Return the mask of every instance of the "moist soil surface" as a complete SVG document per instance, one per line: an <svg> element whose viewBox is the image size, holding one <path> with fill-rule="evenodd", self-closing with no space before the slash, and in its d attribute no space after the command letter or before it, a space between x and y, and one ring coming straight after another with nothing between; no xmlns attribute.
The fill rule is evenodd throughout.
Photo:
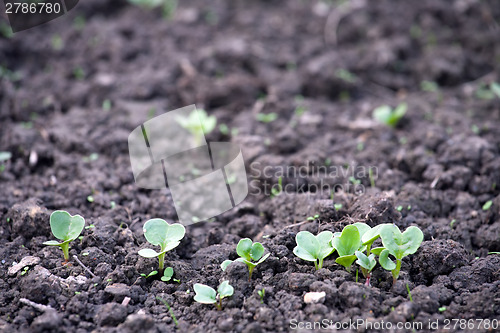
<svg viewBox="0 0 500 333"><path fill-rule="evenodd" d="M500 254L500 213L500 99L487 90L490 82L500 81L500 2L496 1L261 1L182 1L169 20L158 10L145 10L121 1L84 0L70 13L50 23L0 39L0 151L12 152L10 160L0 163L0 332L249 332L314 331L313 322L336 323L363 320L373 328L347 326L344 331L388 332L381 323L408 323L405 330L436 331L429 321L442 331L494 332L500 318ZM173 267L176 281L162 282L158 276L140 277L158 268L156 260L139 257L137 250L148 247L141 228L148 219L159 217L173 224L177 218L169 190L145 190L136 186L131 170L127 142L128 134L148 118L194 103L217 117L219 127L207 136L209 141L231 141L241 146L247 167L250 193L243 204L208 221L190 225L180 245L166 255L166 265ZM393 288L391 273L376 266L369 288L361 275L337 265L333 254L320 270L293 255L297 231L338 231L353 222L394 223L402 229L412 225L422 228L425 238L419 250L403 260L401 275ZM50 212L62 209L85 217L86 225L81 238L71 243L70 264L62 265L62 251L41 244L53 238L49 225ZM249 282L247 267L234 263L224 273L219 266L226 259L236 259L236 245L243 236L261 242L271 256L256 268ZM202 283L215 287L226 278L235 287L234 295L222 301L223 310L193 301L193 283ZM404 101L409 105L406 115L394 129L373 121L372 109L385 104L395 107ZM327 293L318 303L305 303L303 294L314 291ZM277 119L268 123L256 120L261 113L276 113ZM284 192L269 195L281 177ZM23 298L54 310L27 305ZM172 313L155 297L160 297L171 306ZM72 258L76 255L91 274Z"/></svg>

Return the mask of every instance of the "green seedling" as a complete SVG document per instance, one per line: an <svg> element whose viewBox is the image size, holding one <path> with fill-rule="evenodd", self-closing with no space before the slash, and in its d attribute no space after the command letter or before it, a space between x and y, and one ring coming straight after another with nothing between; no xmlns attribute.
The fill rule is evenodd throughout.
<svg viewBox="0 0 500 333"><path fill-rule="evenodd" d="M218 286L217 292L212 288L206 285L200 284L194 284L194 290L196 294L194 297L194 300L199 303L206 304L215 304L215 305L219 311L222 310L222 300L223 298L232 296L234 292L234 288L229 284L229 281L224 281Z"/></svg>
<svg viewBox="0 0 500 333"><path fill-rule="evenodd" d="M268 123L275 121L278 117L277 113L272 112L267 114L263 113L258 113L256 116L256 118L259 122Z"/></svg>
<svg viewBox="0 0 500 333"><path fill-rule="evenodd" d="M163 276L161 278L162 281L167 282L171 280L174 272L172 267L168 267L166 268L165 268Z"/></svg>
<svg viewBox="0 0 500 333"><path fill-rule="evenodd" d="M317 214L313 216L309 216L307 219L307 221L313 221L317 219L319 219L319 214Z"/></svg>
<svg viewBox="0 0 500 333"><path fill-rule="evenodd" d="M297 245L292 252L298 257L304 260L314 262L316 270L323 268L323 260L335 251L335 249L332 245L331 240L332 242L333 233L329 231L324 231L315 236L311 233L307 231L302 231L296 234L296 241Z"/></svg>
<svg viewBox="0 0 500 333"><path fill-rule="evenodd" d="M361 270L366 280L365 284L370 287L370 284L371 272L376 265L375 254L371 253L368 257L363 253L359 251L356 251L355 254L357 258L356 263L361 266Z"/></svg>
<svg viewBox="0 0 500 333"><path fill-rule="evenodd" d="M256 266L257 266L263 262L269 257L270 253L264 255L265 250L261 243L257 242L253 243L251 239L245 238L240 240L238 244L236 249L239 256L235 261L245 263L249 270L249 282ZM221 265L222 270L225 271L228 266L233 262L232 260L225 260Z"/></svg>
<svg viewBox="0 0 500 333"><path fill-rule="evenodd" d="M334 207L336 211L340 211L338 210L342 209L343 205L342 203L337 203L333 205L335 206Z"/></svg>
<svg viewBox="0 0 500 333"><path fill-rule="evenodd" d="M396 225L388 225L381 228L380 232L380 236L385 249L380 253L379 262L384 269L391 271L393 278L393 285L395 285L397 278L398 280L402 262L402 258L415 253L418 249L423 240L424 236L422 232L418 227L412 226L409 227L402 233ZM396 258L396 264L389 258L389 254Z"/></svg>
<svg viewBox="0 0 500 333"><path fill-rule="evenodd" d="M153 271L148 274L141 273L140 276L146 278L150 278L148 277L154 276L158 274L158 271L155 270Z"/></svg>
<svg viewBox="0 0 500 333"><path fill-rule="evenodd" d="M359 250L363 251L362 246L361 238L361 234L356 225L348 225L340 232L335 233L331 243L333 247L337 252L339 256L336 260L337 263L345 267L348 272L350 272L350 268L352 264L356 259L355 252ZM362 223L359 223L360 229L365 229L362 225ZM364 230L361 232L364 233Z"/></svg>
<svg viewBox="0 0 500 333"><path fill-rule="evenodd" d="M44 245L53 246L59 246L63 252L63 254L66 264L69 260L69 243L74 240L78 238L83 229L85 225L85 221L83 217L79 215L71 216L68 212L59 210L53 212L50 217L50 224L52 233L57 239L62 240L62 242L54 241L55 240L43 242Z"/></svg>
<svg viewBox="0 0 500 333"><path fill-rule="evenodd" d="M278 179L278 185L277 187L273 186L271 188L271 197L275 197L281 194L283 189L282 183L282 179L281 175Z"/></svg>
<svg viewBox="0 0 500 333"><path fill-rule="evenodd" d="M162 273L164 269L164 261L165 253L173 249L179 245L181 240L185 234L185 227L181 224L169 224L164 220L157 218L148 220L144 225L143 229L146 240L153 245L160 246L160 253L152 249L143 249L138 252L139 255L148 258L158 257L159 263L159 269Z"/></svg>
<svg viewBox="0 0 500 333"><path fill-rule="evenodd" d="M493 203L492 200L490 200L486 202L482 207L483 210L486 211L490 209Z"/></svg>
<svg viewBox="0 0 500 333"><path fill-rule="evenodd" d="M392 109L389 105L383 105L376 108L373 112L373 118L377 121L390 127L395 128L399 122L407 112L407 104L403 102L399 104L396 108Z"/></svg>
<svg viewBox="0 0 500 333"><path fill-rule="evenodd" d="M216 116L208 116L205 110L201 109L193 110L188 117L177 117L176 120L182 127L190 132L193 136L196 144L199 145L202 143L204 135L211 133L215 129L217 122Z"/></svg>
<svg viewBox="0 0 500 333"><path fill-rule="evenodd" d="M265 303L264 302L265 293L265 289L263 287L261 290L257 291L258 295L259 295L261 304Z"/></svg>

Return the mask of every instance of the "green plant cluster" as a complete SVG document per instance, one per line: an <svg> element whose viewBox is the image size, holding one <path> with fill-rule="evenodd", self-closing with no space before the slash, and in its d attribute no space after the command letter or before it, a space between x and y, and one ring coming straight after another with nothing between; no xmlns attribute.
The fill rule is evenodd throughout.
<svg viewBox="0 0 500 333"><path fill-rule="evenodd" d="M293 251L296 256L304 260L314 262L316 270L322 268L324 259L336 251L338 256L334 261L350 272L353 262L357 263L366 279L366 284L370 285L371 273L377 263L375 256L379 256L379 263L381 267L392 272L394 285L399 276L403 258L417 251L424 238L422 231L418 227L410 226L402 233L395 224L381 224L372 228L364 223L358 222L347 226L340 232L333 233L329 231L324 231L315 236L307 231L301 231L296 236L297 245ZM373 243L380 238L383 246L372 248Z"/></svg>
<svg viewBox="0 0 500 333"><path fill-rule="evenodd" d="M140 274L140 276L147 279L160 273L160 279L165 282L172 280L180 283L180 280L173 278L174 272L172 267L164 267L165 257L166 252L170 251L178 246L185 235L185 227L180 224L169 224L164 219L155 218L147 221L143 227L144 236L151 245L160 247L160 251L148 248L142 249L138 251L139 255L146 258L158 258L158 270L154 270L147 274ZM83 217L79 215L72 216L68 212L59 210L52 213L50 217L50 223L52 234L62 242L53 240L44 242L43 245L56 246L61 247L66 264L69 260L69 246L70 242L78 238L82 231L91 227L85 227L85 221ZM240 240L237 246L237 252L239 256L234 262L241 262L247 265L249 272L249 280L251 279L253 270L268 258L270 253L264 254L265 250L261 243L255 242L248 238L245 238ZM195 301L205 304L215 304L220 311L222 307L222 299L233 295L234 289L229 283L229 281L224 281L219 286L217 292L211 287L198 283L193 286L196 293ZM233 261L227 260L222 263L221 267L224 271ZM264 294L260 295L262 301Z"/></svg>

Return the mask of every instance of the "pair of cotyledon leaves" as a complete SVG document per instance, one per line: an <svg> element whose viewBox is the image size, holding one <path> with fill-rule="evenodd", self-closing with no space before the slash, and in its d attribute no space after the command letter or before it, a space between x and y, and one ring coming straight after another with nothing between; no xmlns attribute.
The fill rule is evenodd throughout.
<svg viewBox="0 0 500 333"><path fill-rule="evenodd" d="M398 259L416 252L423 239L423 233L419 228L414 226L407 228L402 234L397 226L390 224L380 224L373 228L364 223L359 222L345 227L342 232L333 233L329 231L324 231L316 236L307 231L301 231L296 236L297 245L294 249L294 254L304 260L316 262L325 258L337 250L339 256L335 261L347 268L351 266L354 261L357 257L361 266L370 270L375 266L374 257L364 255L362 252L378 238L381 237L384 246L372 249L371 252L376 255L382 255L384 252L384 258L388 259L388 255L391 254Z"/></svg>
<svg viewBox="0 0 500 333"><path fill-rule="evenodd" d="M173 249L179 245L181 240L185 234L185 227L181 224L168 224L165 220L159 219L152 219L145 222L143 229L146 240L153 245L160 246L161 249L159 253L152 249L141 249L138 254L147 258L153 258Z"/></svg>
<svg viewBox="0 0 500 333"><path fill-rule="evenodd" d="M222 270L224 270L232 263L236 261L245 263L248 266L253 268L258 265L264 261L269 257L270 253L264 255L265 250L261 243L257 242L253 243L251 239L245 238L240 240L238 244L236 249L237 253L240 257L233 261L231 260L225 260L221 265Z"/></svg>
<svg viewBox="0 0 500 333"><path fill-rule="evenodd" d="M194 300L200 303L207 304L212 304L217 302L217 292L220 299L227 297L232 296L234 292L234 288L230 285L229 286L229 281L223 281L219 286L216 293L214 289L206 285L197 283L193 285L196 295L194 296Z"/></svg>
<svg viewBox="0 0 500 333"><path fill-rule="evenodd" d="M46 245L55 246L60 246L64 244L68 243L76 239L81 233L85 225L85 221L83 217L79 215L71 216L68 212L59 210L53 212L50 217L50 224L51 230L54 236L63 242L54 241L56 240L47 241L42 244Z"/></svg>

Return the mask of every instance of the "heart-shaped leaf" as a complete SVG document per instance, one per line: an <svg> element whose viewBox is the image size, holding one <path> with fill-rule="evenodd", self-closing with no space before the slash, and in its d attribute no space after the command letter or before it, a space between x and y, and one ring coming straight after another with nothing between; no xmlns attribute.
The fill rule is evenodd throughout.
<svg viewBox="0 0 500 333"><path fill-rule="evenodd" d="M250 254L252 250L252 240L248 238L245 238L240 240L237 246L237 253L240 257L244 258L250 262L252 258L251 258Z"/></svg>
<svg viewBox="0 0 500 333"><path fill-rule="evenodd" d="M51 230L54 236L59 239L65 241L71 241L75 239L79 236L83 229L85 225L85 221L83 217L79 215L71 216L68 212L59 210L53 212L50 217L50 222Z"/></svg>
<svg viewBox="0 0 500 333"><path fill-rule="evenodd" d="M234 292L234 288L230 285L229 286L229 281L225 280L227 281L224 281L219 285L218 290L217 290L221 299L225 297L227 297L232 296Z"/></svg>
<svg viewBox="0 0 500 333"><path fill-rule="evenodd" d="M157 245L161 246L163 251L168 246L170 250L177 246L179 241L184 237L185 233L185 227L180 224L175 224L169 225L166 221L162 219L157 218L148 220L144 225L143 229L146 240L153 245ZM173 248L167 245L172 243L173 244L177 242L177 243Z"/></svg>
<svg viewBox="0 0 500 333"><path fill-rule="evenodd" d="M386 249L384 249L380 254L379 258L379 262L382 267L387 270L391 271L395 269L396 268L396 264L388 257L389 255L389 251Z"/></svg>
<svg viewBox="0 0 500 333"><path fill-rule="evenodd" d="M347 225L343 230L339 237L334 237L332 241L332 245L337 251L340 257L345 256L354 255L355 251L357 251L361 246L361 239L360 234L357 227L353 225Z"/></svg>
<svg viewBox="0 0 500 333"><path fill-rule="evenodd" d="M162 281L166 282L170 281L172 277L174 272L172 267L169 267L165 268L163 276L161 278Z"/></svg>
<svg viewBox="0 0 500 333"><path fill-rule="evenodd" d="M296 240L297 246L294 248L293 253L300 258L307 261L316 261L319 256L319 242L317 238L311 233L307 231L302 231L296 234Z"/></svg>
<svg viewBox="0 0 500 333"><path fill-rule="evenodd" d="M371 248L371 253L375 254L376 255L380 255L380 253L384 250L386 249L383 247L377 247L372 249Z"/></svg>
<svg viewBox="0 0 500 333"><path fill-rule="evenodd" d="M353 224L352 225L356 226L361 237L367 232L372 229L371 228L371 227L365 223L359 222L357 222Z"/></svg>
<svg viewBox="0 0 500 333"><path fill-rule="evenodd" d="M200 303L205 304L211 304L216 303L216 291L212 288L208 286L202 284L196 283L193 287L196 294L194 297L194 300Z"/></svg>
<svg viewBox="0 0 500 333"><path fill-rule="evenodd" d="M398 259L400 259L410 254L415 253L418 249L423 240L424 236L422 232L418 227L412 226L408 227L402 234L399 229L396 225L389 225L381 228L380 233L384 247L394 256Z"/></svg>

